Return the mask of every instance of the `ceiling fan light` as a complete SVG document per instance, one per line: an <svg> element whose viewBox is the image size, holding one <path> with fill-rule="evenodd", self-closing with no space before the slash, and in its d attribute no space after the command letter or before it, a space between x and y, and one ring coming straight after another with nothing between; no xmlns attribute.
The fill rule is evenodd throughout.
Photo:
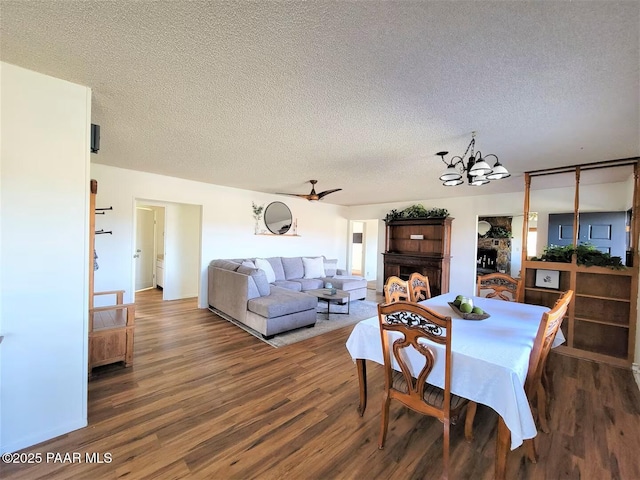
<svg viewBox="0 0 640 480"><path fill-rule="evenodd" d="M496 180L506 178L510 176L510 174L506 168L501 164L497 161L491 173L486 176L490 180Z"/></svg>
<svg viewBox="0 0 640 480"><path fill-rule="evenodd" d="M462 178L462 175L456 170L455 166L451 164L445 170L441 175L439 178L441 181L445 182L458 180Z"/></svg>
<svg viewBox="0 0 640 480"><path fill-rule="evenodd" d="M473 178L470 183L470 185L475 186L480 186L489 183L489 181L485 175L484 174L482 175L478 175Z"/></svg>
<svg viewBox="0 0 640 480"><path fill-rule="evenodd" d="M445 186L456 186L461 184L464 183L460 175L460 178L448 180L444 181L443 184Z"/></svg>
<svg viewBox="0 0 640 480"><path fill-rule="evenodd" d="M481 158L478 162L474 163L469 171L469 175L474 176L484 176L493 171L486 161Z"/></svg>

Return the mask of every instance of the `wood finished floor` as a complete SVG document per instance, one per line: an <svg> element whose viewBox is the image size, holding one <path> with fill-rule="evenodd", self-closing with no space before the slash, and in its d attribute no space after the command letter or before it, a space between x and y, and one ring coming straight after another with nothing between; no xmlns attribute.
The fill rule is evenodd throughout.
<svg viewBox="0 0 640 480"><path fill-rule="evenodd" d="M390 427L385 450L378 450L381 367L369 364L370 401L363 419L356 412L358 398L356 370L344 346L352 326L277 350L206 310L198 310L194 299L160 303L156 290L137 295L134 367L125 369L117 365L102 367L89 385L89 426L25 450L29 452L110 453L113 461L105 464L76 464L0 465L1 479L185 479L435 479L442 472L442 424L392 403ZM551 434L539 433L536 442L540 456L538 464L526 462L521 448L509 454L507 473L509 479L640 479L640 395L629 371L553 354L550 360L555 395L551 409ZM496 414L487 407L479 406L475 424L475 440L470 445L464 441L462 424L451 429L452 477L459 479L489 479L493 478Z"/></svg>

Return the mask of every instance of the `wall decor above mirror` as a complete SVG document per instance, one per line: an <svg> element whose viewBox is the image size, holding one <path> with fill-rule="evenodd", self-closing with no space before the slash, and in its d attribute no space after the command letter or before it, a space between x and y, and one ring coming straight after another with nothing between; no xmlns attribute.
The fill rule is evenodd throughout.
<svg viewBox="0 0 640 480"><path fill-rule="evenodd" d="M267 229L273 234L279 235L286 234L292 228L292 215L288 206L282 202L277 201L269 204L266 208L264 214L264 219Z"/></svg>

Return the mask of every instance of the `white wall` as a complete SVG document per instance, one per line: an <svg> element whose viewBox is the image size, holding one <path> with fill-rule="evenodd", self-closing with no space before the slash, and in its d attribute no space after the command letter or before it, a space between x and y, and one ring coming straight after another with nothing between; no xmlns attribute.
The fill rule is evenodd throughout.
<svg viewBox="0 0 640 480"><path fill-rule="evenodd" d="M109 223L103 228L113 231L113 235L102 235L99 243L100 275L95 278L96 290L127 289L125 301L131 301L133 289L133 242L135 234L133 219L136 198L140 199L189 204L202 206L202 220L199 307L206 308L207 265L212 259L264 256L324 255L329 258L337 258L339 268L345 268L348 251L348 222L345 207L270 194L231 188L96 164L91 164L91 177L98 181L97 203L102 206L111 206L115 209L99 220ZM253 202L266 205L273 201L282 201L288 205L297 224L298 236L254 235L254 221L251 206Z"/></svg>
<svg viewBox="0 0 640 480"><path fill-rule="evenodd" d="M198 295L200 263L201 213L201 206L171 203L166 206L166 226L164 267L165 271L163 299L168 300L194 297Z"/></svg>
<svg viewBox="0 0 640 480"><path fill-rule="evenodd" d="M1 206L1 300L0 331L5 337L0 347L0 451L11 452L87 425L87 363L88 261L89 153L91 93L90 89L7 64L1 63Z"/></svg>
<svg viewBox="0 0 640 480"><path fill-rule="evenodd" d="M521 275L522 265L523 227L524 217L523 213L520 215L514 215L512 218L512 235L513 237L511 243L511 276L516 278Z"/></svg>

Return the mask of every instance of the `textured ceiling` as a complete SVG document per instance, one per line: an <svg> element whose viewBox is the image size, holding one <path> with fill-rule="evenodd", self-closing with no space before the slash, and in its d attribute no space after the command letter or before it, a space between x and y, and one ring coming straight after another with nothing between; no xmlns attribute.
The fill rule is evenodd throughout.
<svg viewBox="0 0 640 480"><path fill-rule="evenodd" d="M1 1L0 6L1 60L93 88L92 122L101 125L101 148L93 162L257 191L309 193L308 179L318 179L317 191L344 188L321 201L348 206L523 190L523 171L640 155L640 2L509 1L348 2L48 1ZM475 129L479 151L497 154L513 176L482 187L443 187L437 179L444 166L435 153L444 149L461 156Z"/></svg>

